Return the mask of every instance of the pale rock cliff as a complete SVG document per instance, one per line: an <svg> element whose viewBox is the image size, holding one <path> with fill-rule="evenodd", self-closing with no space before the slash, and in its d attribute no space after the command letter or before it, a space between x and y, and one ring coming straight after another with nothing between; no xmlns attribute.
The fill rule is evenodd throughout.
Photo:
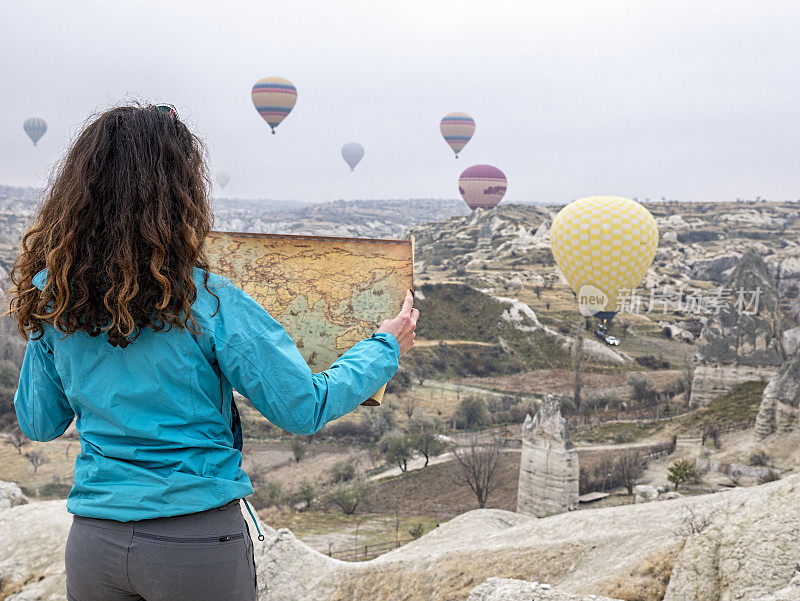
<svg viewBox="0 0 800 601"><path fill-rule="evenodd" d="M694 358L695 366L690 403L691 407L703 406L717 396L726 392L738 383L753 380L767 380L773 376L783 361L782 332L777 293L773 278L759 253L753 249L747 249L724 286L733 296L733 302L724 303L719 312L709 317L700 335L699 346ZM745 305L737 307L736 302L741 289ZM757 306L752 294L757 292Z"/></svg>
<svg viewBox="0 0 800 601"><path fill-rule="evenodd" d="M771 434L790 432L800 428L800 422L798 418L798 410L800 406L800 352L797 352L787 359L776 374L770 381L763 393L762 400L756 419L756 433L759 438L765 438Z"/></svg>

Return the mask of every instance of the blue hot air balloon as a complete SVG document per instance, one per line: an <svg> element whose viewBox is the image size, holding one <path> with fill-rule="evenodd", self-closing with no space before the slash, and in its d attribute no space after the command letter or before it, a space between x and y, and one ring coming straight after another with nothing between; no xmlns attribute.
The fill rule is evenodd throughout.
<svg viewBox="0 0 800 601"><path fill-rule="evenodd" d="M342 156L353 172L356 166L362 159L365 153L364 147L360 143L351 142L343 145L341 152Z"/></svg>
<svg viewBox="0 0 800 601"><path fill-rule="evenodd" d="M23 126L24 131L33 142L34 146L38 144L37 143L47 131L47 124L43 119L37 118L29 118L24 121Z"/></svg>

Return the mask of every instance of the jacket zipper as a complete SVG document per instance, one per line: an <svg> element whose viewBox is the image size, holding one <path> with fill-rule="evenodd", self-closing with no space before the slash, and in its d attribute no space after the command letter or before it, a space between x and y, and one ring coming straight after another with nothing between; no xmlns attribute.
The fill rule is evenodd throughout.
<svg viewBox="0 0 800 601"><path fill-rule="evenodd" d="M145 533L134 532L132 536L143 538L168 542L196 543L209 542L223 542L231 540L242 539L244 535L241 533L216 537L208 537L186 538L174 537Z"/></svg>

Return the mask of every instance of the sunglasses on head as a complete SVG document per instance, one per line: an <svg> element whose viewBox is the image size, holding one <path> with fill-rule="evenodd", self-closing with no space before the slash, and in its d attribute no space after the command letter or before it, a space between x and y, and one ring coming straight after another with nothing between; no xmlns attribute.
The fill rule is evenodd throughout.
<svg viewBox="0 0 800 601"><path fill-rule="evenodd" d="M173 123L176 123L178 120L178 115L177 111L173 105L156 105L155 107L159 112L163 112L169 116Z"/></svg>

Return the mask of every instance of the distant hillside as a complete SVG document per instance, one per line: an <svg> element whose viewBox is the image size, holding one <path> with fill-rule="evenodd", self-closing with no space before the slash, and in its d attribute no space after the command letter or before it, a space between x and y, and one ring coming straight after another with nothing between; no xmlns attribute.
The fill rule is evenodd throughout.
<svg viewBox="0 0 800 601"><path fill-rule="evenodd" d="M424 222L444 220L455 215L463 215L469 212L463 201L450 199L414 199L337 201L319 204L307 204L272 201L242 201L219 199L215 202L215 229L229 231L343 236L348 237L400 238L406 228Z"/></svg>

